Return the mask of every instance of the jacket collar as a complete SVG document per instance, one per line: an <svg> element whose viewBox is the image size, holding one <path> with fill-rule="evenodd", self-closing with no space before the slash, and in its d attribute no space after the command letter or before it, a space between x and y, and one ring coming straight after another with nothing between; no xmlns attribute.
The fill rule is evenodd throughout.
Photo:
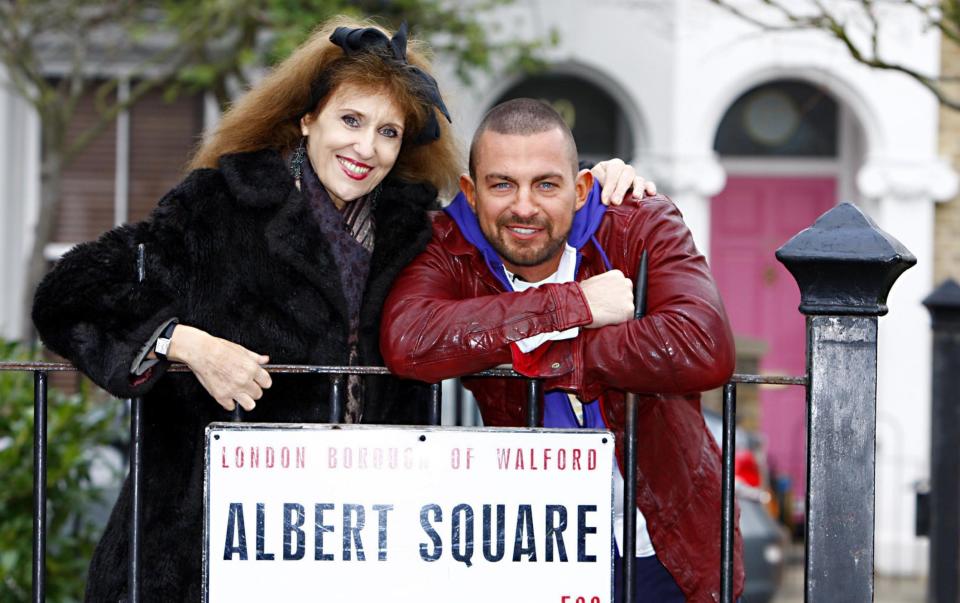
<svg viewBox="0 0 960 603"><path fill-rule="evenodd" d="M269 148L252 152L224 155L218 160L219 169L238 203L245 206L262 208L279 205L285 202L296 189L293 178L285 162L279 153Z"/></svg>
<svg viewBox="0 0 960 603"><path fill-rule="evenodd" d="M333 308L346 320L346 302L340 284L340 278L329 243L312 215L309 202L296 187L285 161L278 152L270 149L222 156L219 162L220 170L239 206L264 209L265 233L269 250L301 274L327 298ZM410 184L388 178L383 182L374 216L377 226L375 245L361 313L362 323L371 310L379 309L390 283L402 267L426 246L431 232L427 211L436 204L437 190L428 184ZM370 291L383 292L371 296Z"/></svg>
<svg viewBox="0 0 960 603"><path fill-rule="evenodd" d="M432 230L428 211L437 208L437 191L433 186L423 183L408 183L389 178L384 181L378 201L374 209L374 219L376 226L375 242L363 306L361 310L361 329L365 319L376 317L377 321L373 328L378 328L380 309L392 282L401 269L411 262L415 256L425 249L431 238Z"/></svg>

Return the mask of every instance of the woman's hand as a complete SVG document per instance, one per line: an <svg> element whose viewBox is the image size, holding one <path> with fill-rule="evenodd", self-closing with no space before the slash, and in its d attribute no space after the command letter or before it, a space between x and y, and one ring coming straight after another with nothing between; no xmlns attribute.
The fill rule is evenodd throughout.
<svg viewBox="0 0 960 603"><path fill-rule="evenodd" d="M261 365L269 363L269 357L255 353L238 344L211 335L199 329L185 325L178 325L173 332L167 356L169 360L186 363L208 393L226 410L233 411L237 403L245 410L250 411L256 406L255 401L261 398L264 390L272 385L271 376Z"/></svg>
<svg viewBox="0 0 960 603"><path fill-rule="evenodd" d="M620 205L626 197L627 193L632 191L633 195L639 197L655 195L657 191L655 183L637 175L635 169L618 158L614 158L597 164L591 169L594 179L601 185L601 202L606 205Z"/></svg>

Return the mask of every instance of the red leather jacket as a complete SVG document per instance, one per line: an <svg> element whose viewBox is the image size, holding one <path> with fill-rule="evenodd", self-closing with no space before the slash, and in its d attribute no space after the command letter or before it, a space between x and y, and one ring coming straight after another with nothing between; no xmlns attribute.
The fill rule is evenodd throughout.
<svg viewBox="0 0 960 603"><path fill-rule="evenodd" d="M699 254L677 208L667 198L657 196L609 208L595 234L613 266L629 276L635 276L642 250L649 251L647 314L642 319L596 329L582 329L576 338L545 343L535 354L514 358L512 342L537 334L590 324L591 312L578 283L546 285L520 293L507 293L489 270L478 250L465 239L456 224L442 212L434 217L434 237L428 248L400 273L386 302L381 329L381 348L388 368L402 376L434 382L512 362L521 373L545 378L544 388L570 390L586 401L599 398L605 422L616 435L618 460L623 467L624 391L641 392L638 416L638 474L637 499L657 554L691 602L719 601L721 485L720 451L700 416L699 392L726 383L734 369L734 345L725 312L704 258ZM477 398L486 426L519 426L524 424L525 390L521 380L476 378L463 381ZM578 281L606 271L601 255L592 242L583 247ZM738 597L743 585L742 542L738 528L735 552L735 591Z"/></svg>

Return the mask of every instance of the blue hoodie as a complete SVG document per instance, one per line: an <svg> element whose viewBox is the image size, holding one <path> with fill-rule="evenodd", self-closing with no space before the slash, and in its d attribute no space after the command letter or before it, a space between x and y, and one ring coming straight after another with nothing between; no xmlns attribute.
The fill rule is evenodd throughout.
<svg viewBox="0 0 960 603"><path fill-rule="evenodd" d="M496 251L483 235L478 220L463 193L459 193L444 210L458 226L465 239L480 251L490 271L504 287L508 291L514 291L512 284L506 273L501 259ZM575 279L579 269L582 257L580 251L587 243L592 242L598 251L608 271L613 267L595 236L607 208L600 200L600 186L595 182L583 207L576 212L567 241L570 246L578 250L575 272ZM544 395L544 427L583 428L606 428L598 404L594 401L583 404L583 426L578 422L566 393L562 391L550 391Z"/></svg>

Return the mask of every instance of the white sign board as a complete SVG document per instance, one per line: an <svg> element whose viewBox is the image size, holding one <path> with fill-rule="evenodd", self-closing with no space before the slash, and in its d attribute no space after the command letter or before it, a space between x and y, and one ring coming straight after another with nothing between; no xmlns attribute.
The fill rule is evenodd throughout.
<svg viewBox="0 0 960 603"><path fill-rule="evenodd" d="M612 433L594 430L496 429L306 425L212 424L207 430L204 580L206 602L321 600L325 603L357 603L387 601L394 603L523 601L527 603L610 603L612 599L612 565L611 510L614 449Z"/></svg>

